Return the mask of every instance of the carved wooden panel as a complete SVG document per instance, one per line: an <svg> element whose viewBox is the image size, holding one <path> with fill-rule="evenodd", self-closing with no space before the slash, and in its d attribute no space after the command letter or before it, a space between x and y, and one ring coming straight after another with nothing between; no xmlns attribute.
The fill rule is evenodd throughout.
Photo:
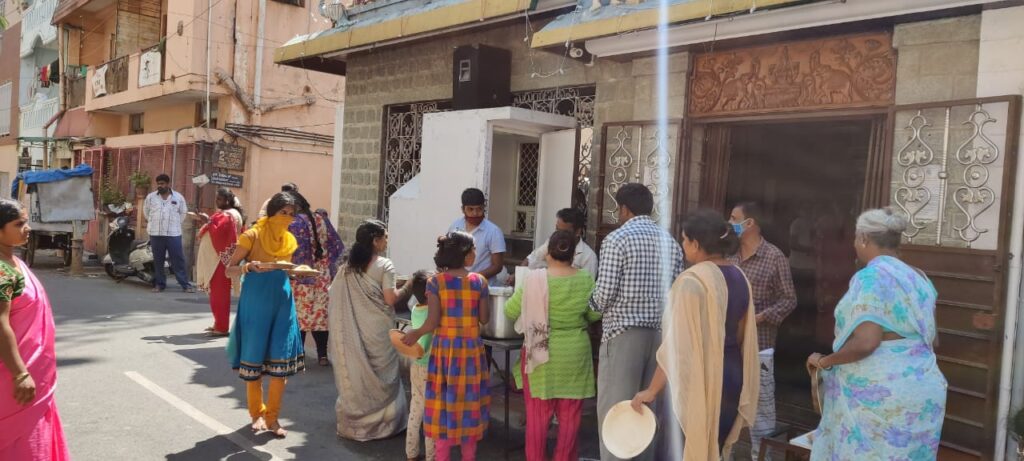
<svg viewBox="0 0 1024 461"><path fill-rule="evenodd" d="M691 79L689 115L698 116L757 113L789 110L875 106L886 106L893 103L896 77L895 55L890 34L883 32L777 44L760 47L699 54L694 59L695 72Z"/></svg>

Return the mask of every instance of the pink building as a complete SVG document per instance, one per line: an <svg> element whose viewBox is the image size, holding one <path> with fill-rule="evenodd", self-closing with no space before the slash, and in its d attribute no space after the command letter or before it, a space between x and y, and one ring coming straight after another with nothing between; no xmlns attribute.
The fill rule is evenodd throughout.
<svg viewBox="0 0 1024 461"><path fill-rule="evenodd" d="M255 217L260 205L286 182L295 182L314 207L331 209L335 197L331 192L334 116L343 96L344 78L312 70L274 65L272 50L294 37L329 28L332 24L318 13L316 1L288 0L263 0L251 2L224 2L197 0L60 0L51 19L59 31L62 104L54 138L61 141L53 153L55 164L90 163L97 169L96 189L99 202L139 199L130 177L140 171L152 178L161 173L173 174L173 187L185 195L191 208L211 208L217 185L233 187L251 219ZM96 237L101 234L94 224L86 238L87 248L95 248ZM199 189L192 179L203 174L214 182Z"/></svg>

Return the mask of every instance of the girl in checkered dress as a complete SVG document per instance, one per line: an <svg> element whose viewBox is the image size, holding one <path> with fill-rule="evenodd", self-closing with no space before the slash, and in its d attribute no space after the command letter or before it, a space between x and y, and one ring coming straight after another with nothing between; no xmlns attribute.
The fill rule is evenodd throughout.
<svg viewBox="0 0 1024 461"><path fill-rule="evenodd" d="M428 317L423 326L408 333L404 339L405 344L413 345L423 334L434 331L425 395L424 434L435 441L436 461L449 461L452 446L461 446L462 460L475 460L477 442L482 438L489 420L488 366L480 334L480 325L489 321L489 296L487 280L479 274L465 270L475 262L475 250L472 235L457 230L438 239L438 249L434 260L440 272L427 282Z"/></svg>

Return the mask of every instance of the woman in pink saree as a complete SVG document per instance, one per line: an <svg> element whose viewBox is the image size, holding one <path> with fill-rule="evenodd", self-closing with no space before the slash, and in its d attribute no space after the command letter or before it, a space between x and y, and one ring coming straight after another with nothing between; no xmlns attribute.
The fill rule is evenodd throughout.
<svg viewBox="0 0 1024 461"><path fill-rule="evenodd" d="M13 255L14 248L27 243L29 230L27 214L18 202L0 198L0 429L0 460L37 461L64 461L69 457L54 397L56 381L55 328L49 301L45 290L26 265Z"/></svg>

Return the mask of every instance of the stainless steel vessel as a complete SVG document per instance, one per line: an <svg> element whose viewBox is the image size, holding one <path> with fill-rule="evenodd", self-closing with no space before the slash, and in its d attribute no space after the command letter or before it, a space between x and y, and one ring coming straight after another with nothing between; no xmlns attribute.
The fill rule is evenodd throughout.
<svg viewBox="0 0 1024 461"><path fill-rule="evenodd" d="M513 293L513 287L492 287L490 290L490 319L488 323L481 328L481 335L488 338L501 339L506 339L521 338L523 335L516 333L514 327L514 321L505 317L504 308L506 303Z"/></svg>

